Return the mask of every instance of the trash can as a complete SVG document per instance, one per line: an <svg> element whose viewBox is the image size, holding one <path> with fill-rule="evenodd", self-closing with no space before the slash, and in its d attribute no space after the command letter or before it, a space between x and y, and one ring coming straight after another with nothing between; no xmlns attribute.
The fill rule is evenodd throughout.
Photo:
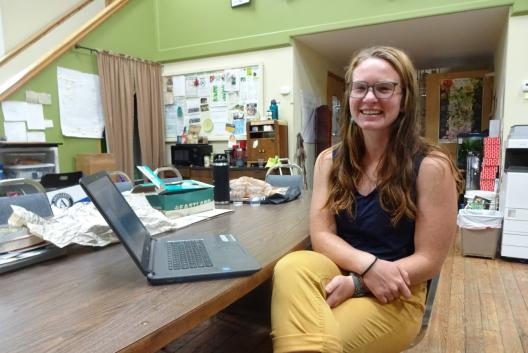
<svg viewBox="0 0 528 353"><path fill-rule="evenodd" d="M474 256L490 258L496 257L500 236L503 216L499 211L493 210L469 209L461 209L458 214L457 221L457 225L461 228L462 244L462 254L465 256Z"/></svg>

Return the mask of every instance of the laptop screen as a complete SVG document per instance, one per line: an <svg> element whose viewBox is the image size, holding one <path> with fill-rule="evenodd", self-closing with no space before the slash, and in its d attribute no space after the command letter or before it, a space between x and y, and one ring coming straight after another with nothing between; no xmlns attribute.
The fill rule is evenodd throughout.
<svg viewBox="0 0 528 353"><path fill-rule="evenodd" d="M142 256L144 243L148 237L148 232L137 216L121 194L116 188L108 176L105 174L98 174L94 180L91 176L82 181L90 197L101 213L117 234L121 240L135 256L138 264L142 264Z"/></svg>

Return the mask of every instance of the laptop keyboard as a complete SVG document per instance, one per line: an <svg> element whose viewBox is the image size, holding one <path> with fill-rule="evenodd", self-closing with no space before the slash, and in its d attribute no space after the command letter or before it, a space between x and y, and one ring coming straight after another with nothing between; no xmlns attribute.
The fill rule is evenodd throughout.
<svg viewBox="0 0 528 353"><path fill-rule="evenodd" d="M188 269L206 267L212 267L213 265L205 247L203 240L198 239L196 240L172 241L167 242L168 258L168 262L169 270L173 270Z"/></svg>

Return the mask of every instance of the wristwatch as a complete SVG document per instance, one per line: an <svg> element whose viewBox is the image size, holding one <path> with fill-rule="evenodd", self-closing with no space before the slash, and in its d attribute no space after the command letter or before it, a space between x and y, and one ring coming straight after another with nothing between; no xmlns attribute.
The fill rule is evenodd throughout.
<svg viewBox="0 0 528 353"><path fill-rule="evenodd" d="M355 289L354 290L353 297L362 297L366 295L367 293L363 287L363 283L361 277L357 274L353 272L350 272L349 275L352 279L354 284Z"/></svg>

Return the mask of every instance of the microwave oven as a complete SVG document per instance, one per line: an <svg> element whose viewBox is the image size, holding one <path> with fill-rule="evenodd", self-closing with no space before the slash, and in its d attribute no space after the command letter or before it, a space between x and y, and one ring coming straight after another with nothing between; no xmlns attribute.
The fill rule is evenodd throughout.
<svg viewBox="0 0 528 353"><path fill-rule="evenodd" d="M208 144L177 144L171 146L171 160L173 165L178 166L188 166L192 165L197 166L204 166L204 156L210 156L212 152L212 146Z"/></svg>

